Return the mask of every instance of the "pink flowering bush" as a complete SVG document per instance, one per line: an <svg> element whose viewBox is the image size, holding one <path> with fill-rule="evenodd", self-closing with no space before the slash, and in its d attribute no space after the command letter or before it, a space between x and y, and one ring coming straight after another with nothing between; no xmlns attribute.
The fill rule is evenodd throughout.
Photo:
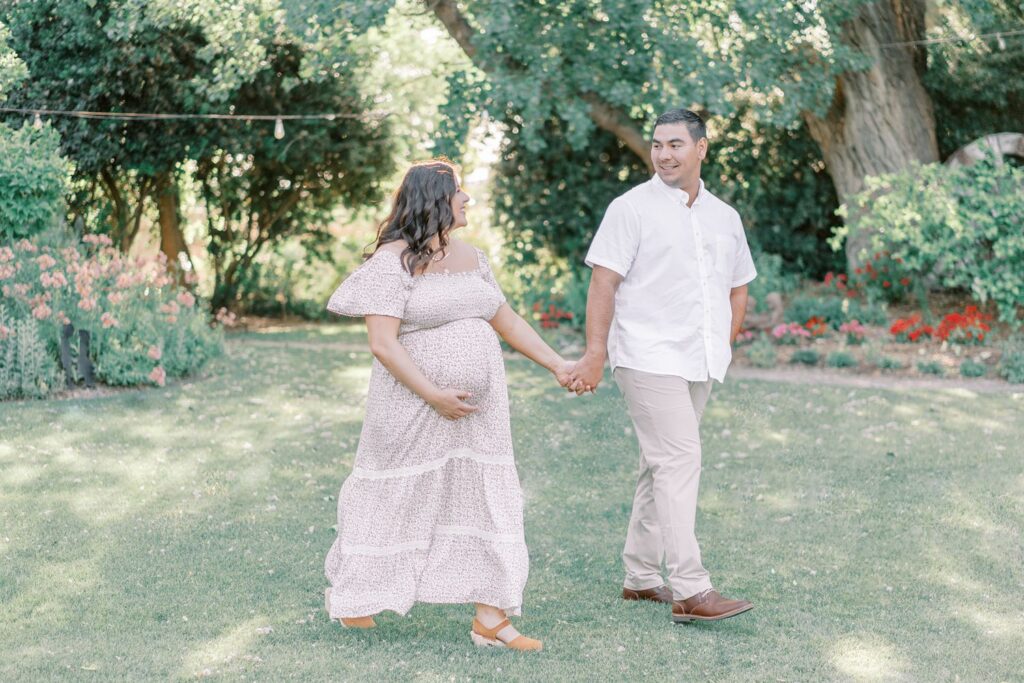
<svg viewBox="0 0 1024 683"><path fill-rule="evenodd" d="M856 320L851 320L840 325L839 332L845 335L847 344L852 345L859 345L863 343L865 338L866 330L865 326Z"/></svg>
<svg viewBox="0 0 1024 683"><path fill-rule="evenodd" d="M805 327L797 323L790 323L786 324L780 324L773 328L771 332L772 338L779 344L795 345L800 343L802 339L810 339L812 336L812 332Z"/></svg>
<svg viewBox="0 0 1024 683"><path fill-rule="evenodd" d="M198 369L223 348L220 328L211 326L210 314L198 305L195 296L183 288L168 274L164 258L130 259L112 246L110 239L102 235L86 235L79 245L60 238L49 244L34 243L24 239L0 247L0 289L3 313L2 320L13 321L30 318L37 322L39 333L54 363L59 367L60 328L67 323L90 332L92 340L90 349L97 380L111 385L162 384L170 377L182 376ZM13 325L6 321L0 335L0 357L5 344L13 343ZM0 387L0 398L12 394Z"/></svg>

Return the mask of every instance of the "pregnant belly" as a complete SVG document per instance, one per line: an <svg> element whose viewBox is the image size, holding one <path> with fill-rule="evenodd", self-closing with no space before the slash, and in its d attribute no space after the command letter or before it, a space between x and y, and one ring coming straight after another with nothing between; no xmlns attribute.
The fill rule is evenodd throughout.
<svg viewBox="0 0 1024 683"><path fill-rule="evenodd" d="M500 346L493 328L484 320L477 318L454 321L438 327L408 333L401 336L400 341L407 350L415 364L432 383L441 388L453 388L481 396L491 391L495 382L502 379Z"/></svg>

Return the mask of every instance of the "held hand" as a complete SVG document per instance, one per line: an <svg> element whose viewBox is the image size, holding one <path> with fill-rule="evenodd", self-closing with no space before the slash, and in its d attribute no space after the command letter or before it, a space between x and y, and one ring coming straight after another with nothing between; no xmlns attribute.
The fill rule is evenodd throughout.
<svg viewBox="0 0 1024 683"><path fill-rule="evenodd" d="M449 388L440 390L434 399L430 401L430 405L440 414L445 418L453 421L476 412L479 408L464 402L464 399L469 398L473 395L468 392Z"/></svg>
<svg viewBox="0 0 1024 683"><path fill-rule="evenodd" d="M572 373L576 365L576 362L564 360L560 361L552 372L561 387L568 389L572 381Z"/></svg>
<svg viewBox="0 0 1024 683"><path fill-rule="evenodd" d="M596 354L592 354L588 352L578 361L572 374L571 381L567 388L580 395L588 391L594 392L601 381L603 376L604 358Z"/></svg>

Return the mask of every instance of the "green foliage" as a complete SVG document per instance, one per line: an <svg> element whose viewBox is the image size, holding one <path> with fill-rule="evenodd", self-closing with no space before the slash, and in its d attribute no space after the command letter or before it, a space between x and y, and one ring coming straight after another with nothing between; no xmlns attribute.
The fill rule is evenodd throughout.
<svg viewBox="0 0 1024 683"><path fill-rule="evenodd" d="M27 75L27 70L24 64L17 55L8 45L10 31L4 23L0 21L0 102L4 101L7 92Z"/></svg>
<svg viewBox="0 0 1024 683"><path fill-rule="evenodd" d="M766 335L763 334L749 346L746 352L749 360L755 367L764 368L773 368L777 363L777 354L775 346L772 342Z"/></svg>
<svg viewBox="0 0 1024 683"><path fill-rule="evenodd" d="M999 375L1011 383L1024 383L1024 338L1016 336L1005 342L1002 348L1002 354L998 368Z"/></svg>
<svg viewBox="0 0 1024 683"><path fill-rule="evenodd" d="M919 373L938 376L943 376L945 372L942 364L936 361L917 361L916 366Z"/></svg>
<svg viewBox="0 0 1024 683"><path fill-rule="evenodd" d="M815 365L819 362L820 356L819 352L813 349L804 348L802 349L796 349L790 359L790 363L794 364Z"/></svg>
<svg viewBox="0 0 1024 683"><path fill-rule="evenodd" d="M858 362L854 356L850 353L845 351L837 350L829 353L826 358L826 366L834 368L848 368L857 366Z"/></svg>
<svg viewBox="0 0 1024 683"><path fill-rule="evenodd" d="M797 277L792 274L783 272L783 258L777 254L754 250L753 255L758 276L749 285L749 294L755 301L755 310L762 313L769 311L766 300L767 294L773 292L786 294L794 290L798 284Z"/></svg>
<svg viewBox="0 0 1024 683"><path fill-rule="evenodd" d="M389 122L345 117L330 123L290 123L287 139L276 141L264 128L228 122L215 124L218 147L197 159L196 174L201 197L209 217L209 251L216 277L212 299L213 307L234 306L239 298L239 284L262 250L288 236L301 236L312 245L328 243L332 236L323 229L338 203L365 204L381 198L380 181L395 169L389 149ZM241 87L233 101L240 111L259 112L274 107L281 113L300 113L310 111L363 111L371 104L357 90L354 82L339 78L323 83L299 80L305 53L300 43L267 37L268 62L249 83Z"/></svg>
<svg viewBox="0 0 1024 683"><path fill-rule="evenodd" d="M16 317L0 303L0 400L16 398L42 398L57 390L63 380L63 374L52 351L54 345L52 339L48 342L39 323L32 316Z"/></svg>
<svg viewBox="0 0 1024 683"><path fill-rule="evenodd" d="M804 324L812 318L819 317L837 331L843 323L855 320L868 325L883 324L887 321L884 309L876 305L864 303L849 298L829 296L824 297L800 296L793 299L786 309L784 316L786 321Z"/></svg>
<svg viewBox="0 0 1024 683"><path fill-rule="evenodd" d="M730 116L712 116L709 121L710 149L702 173L709 188L739 211L755 256L759 251L781 257L780 272L814 278L845 267L842 256L823 247L832 231L841 223L835 213L838 203L833 183L821 159L821 153L804 128L781 128L759 122L755 114L755 107ZM764 275L758 260L758 280Z"/></svg>
<svg viewBox="0 0 1024 683"><path fill-rule="evenodd" d="M59 151L59 136L53 128L46 126L38 130L27 124L15 130L0 122L0 240L36 235L54 226L63 214L65 183L69 170Z"/></svg>
<svg viewBox="0 0 1024 683"><path fill-rule="evenodd" d="M1005 164L998 165L989 160L966 167L952 169L939 165L916 166L900 173L868 179L866 191L851 200L851 225L837 232L837 246L851 231L868 230L873 234L873 250L889 252L915 278L933 277L942 287L967 290L981 305L991 300L997 305L1000 319L1014 327L1024 324L1021 314L1024 300L1024 235L1019 228L1024 222L1024 169Z"/></svg>
<svg viewBox="0 0 1024 683"><path fill-rule="evenodd" d="M893 357L883 355L879 355L874 360L875 365L881 370L899 370L905 367L904 363Z"/></svg>
<svg viewBox="0 0 1024 683"><path fill-rule="evenodd" d="M1024 40L1019 36L994 37L997 32L1024 25L1024 5L1017 0L936 0L931 14L936 24L932 29L936 34L960 36L961 40L938 42L929 47L929 65L924 77L924 84L934 103L940 152L944 158L961 147L985 135L1006 131L1022 132L1021 113L1024 109L1024 88L1018 75L1024 72Z"/></svg>
<svg viewBox="0 0 1024 683"><path fill-rule="evenodd" d="M982 377L987 373L987 367L984 363L970 359L966 359L960 364L959 371L963 377L973 378Z"/></svg>
<svg viewBox="0 0 1024 683"><path fill-rule="evenodd" d="M641 161L611 134L596 131L588 148L576 150L569 144L564 122L553 120L535 134L544 136L545 144L540 150L531 150L520 135L507 136L503 145L494 188L495 221L505 234L511 264L517 266L540 262L539 250L549 250L552 256L567 259L571 267L582 267L583 258L609 203L626 189L647 179L647 172Z"/></svg>

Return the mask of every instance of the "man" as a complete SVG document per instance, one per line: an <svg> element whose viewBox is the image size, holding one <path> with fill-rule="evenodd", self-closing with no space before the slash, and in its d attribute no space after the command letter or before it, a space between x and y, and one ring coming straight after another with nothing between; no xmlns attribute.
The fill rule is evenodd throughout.
<svg viewBox="0 0 1024 683"><path fill-rule="evenodd" d="M731 347L744 319L748 283L757 276L738 213L706 189L699 175L709 146L704 121L694 112L677 108L658 117L653 134L651 156L657 175L612 201L585 258L593 271L587 302L587 349L572 374L570 389L579 393L596 388L601 380L606 354L633 421L640 446L640 470L623 556L626 571L623 599L671 602L674 622L711 621L735 616L754 607L747 601L725 599L715 590L703 565L694 530L701 460L698 426L714 380L723 381L731 358ZM666 587L661 575L662 559L669 575Z"/></svg>

